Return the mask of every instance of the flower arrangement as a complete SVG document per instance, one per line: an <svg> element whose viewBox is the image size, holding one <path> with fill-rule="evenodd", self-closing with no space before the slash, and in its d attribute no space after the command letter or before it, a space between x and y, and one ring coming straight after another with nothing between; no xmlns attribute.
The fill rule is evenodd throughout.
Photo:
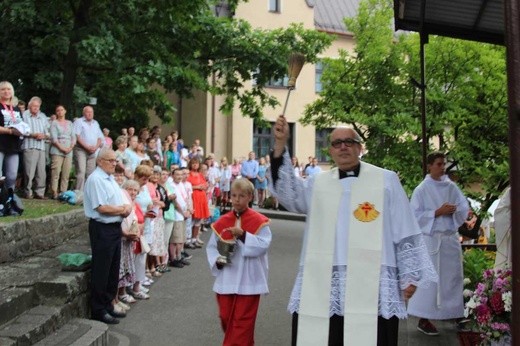
<svg viewBox="0 0 520 346"><path fill-rule="evenodd" d="M482 275L482 281L478 282L474 291L465 290L464 294L469 299L465 305L465 316L471 320L474 330L480 333L481 337L484 342L495 342L502 341L510 337L512 302L512 273L510 269L486 269Z"/></svg>

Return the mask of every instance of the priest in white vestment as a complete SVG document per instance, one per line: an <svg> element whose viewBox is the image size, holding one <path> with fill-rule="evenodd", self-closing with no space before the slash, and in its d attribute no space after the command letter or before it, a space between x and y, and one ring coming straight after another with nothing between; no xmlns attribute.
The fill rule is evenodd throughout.
<svg viewBox="0 0 520 346"><path fill-rule="evenodd" d="M430 259L419 227L414 217L407 197L395 173L360 161L359 157L362 147L359 135L352 128L336 128L331 134L329 152L337 167L327 172L323 172L305 180L295 176L289 154L285 147L290 133L285 117L280 116L274 126L275 144L271 159L271 191L287 210L308 214L305 230L299 269L288 307L289 312L293 314L292 345L397 345L398 321L407 317L406 302L414 293L417 287L426 287L438 279Z"/></svg>
<svg viewBox="0 0 520 346"><path fill-rule="evenodd" d="M431 258L439 276L439 283L426 288L419 288L408 304L408 314L420 317L417 329L427 335L439 335L438 330L430 321L430 319L441 320L462 318L464 314L463 295L463 283L462 252L457 229L465 222L469 212L469 205L466 198L456 184L445 175L445 154L435 151L427 156L427 166L429 173L413 192L411 199L411 204L429 250Z"/></svg>

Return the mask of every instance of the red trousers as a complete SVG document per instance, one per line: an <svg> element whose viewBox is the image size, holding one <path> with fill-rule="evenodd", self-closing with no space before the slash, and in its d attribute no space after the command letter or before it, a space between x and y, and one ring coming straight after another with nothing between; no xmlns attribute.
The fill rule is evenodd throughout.
<svg viewBox="0 0 520 346"><path fill-rule="evenodd" d="M223 346L254 346L254 331L257 313L260 299L260 295L241 295L233 294L225 295L217 294L217 301L219 308L219 316L221 320L222 328L225 334L223 344Z"/></svg>

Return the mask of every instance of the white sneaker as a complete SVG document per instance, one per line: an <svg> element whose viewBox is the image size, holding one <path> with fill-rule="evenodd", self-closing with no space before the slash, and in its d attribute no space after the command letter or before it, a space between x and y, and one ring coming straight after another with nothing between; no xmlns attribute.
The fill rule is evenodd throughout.
<svg viewBox="0 0 520 346"><path fill-rule="evenodd" d="M140 291L145 293L149 293L149 289L141 285L140 286Z"/></svg>

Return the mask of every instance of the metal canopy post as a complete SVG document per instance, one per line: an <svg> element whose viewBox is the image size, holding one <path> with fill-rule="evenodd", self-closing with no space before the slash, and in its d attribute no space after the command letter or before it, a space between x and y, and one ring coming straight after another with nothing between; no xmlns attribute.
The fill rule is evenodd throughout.
<svg viewBox="0 0 520 346"><path fill-rule="evenodd" d="M507 58L508 92L509 136L510 158L511 208L511 235L513 282L513 297L511 331L513 340L511 345L520 345L520 306L520 204L520 0L504 0L504 6Z"/></svg>
<svg viewBox="0 0 520 346"><path fill-rule="evenodd" d="M427 129L426 122L426 93L425 70L425 52L424 47L428 40L428 33L424 33L424 26L426 11L426 0L421 0L420 9L420 22L419 26L420 42L420 63L421 83L420 87L421 91L421 107L422 147L422 164L423 176L426 176L427 172L427 163L426 163L428 147Z"/></svg>
<svg viewBox="0 0 520 346"><path fill-rule="evenodd" d="M427 172L427 163L426 163L428 147L427 129L426 122L426 96L425 73L425 54L424 47L428 40L428 35L422 32L420 34L420 64L421 80L420 84L421 96L421 102L420 106L421 110L422 144L422 164L423 176L426 176Z"/></svg>

